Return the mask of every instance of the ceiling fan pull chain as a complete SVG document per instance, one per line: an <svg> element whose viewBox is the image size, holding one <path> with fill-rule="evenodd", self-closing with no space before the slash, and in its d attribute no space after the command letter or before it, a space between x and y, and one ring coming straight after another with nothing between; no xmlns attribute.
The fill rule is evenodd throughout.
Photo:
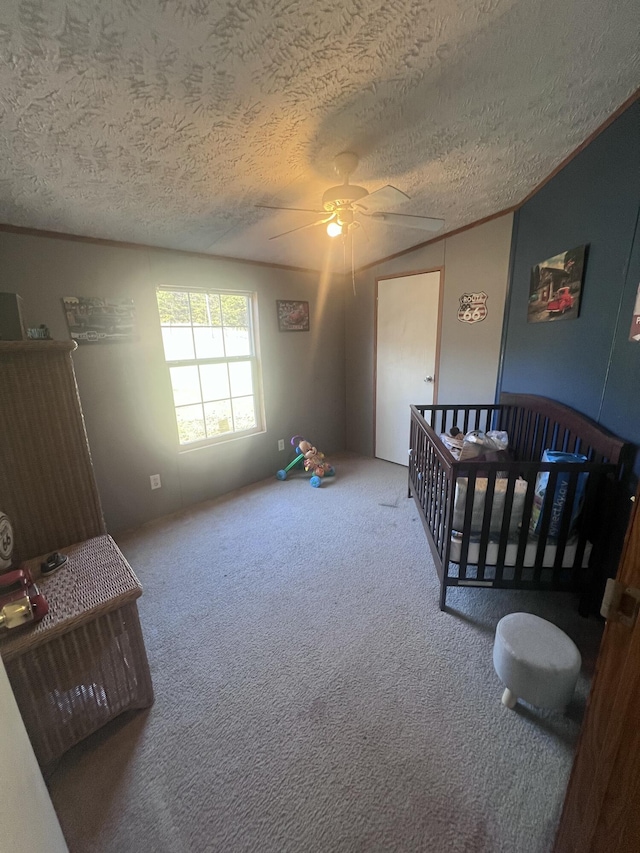
<svg viewBox="0 0 640 853"><path fill-rule="evenodd" d="M352 231L350 235L351 241L351 261L352 283L353 292L354 298L356 295L355 273L354 262L354 249L353 245L354 241L354 236Z"/></svg>

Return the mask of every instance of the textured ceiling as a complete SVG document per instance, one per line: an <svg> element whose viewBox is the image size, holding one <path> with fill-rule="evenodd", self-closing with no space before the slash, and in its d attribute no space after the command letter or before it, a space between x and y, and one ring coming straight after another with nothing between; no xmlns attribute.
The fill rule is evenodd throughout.
<svg viewBox="0 0 640 853"><path fill-rule="evenodd" d="M324 189L339 182L331 166L334 155L346 148L362 158L353 180L371 190L390 182L412 197L395 211L444 218L447 232L517 203L616 109L640 84L638 37L640 14L637 0L335 0L14 0L4 5L0 22L0 223L316 268L325 264L330 239L322 227L270 241L269 236L311 221L311 215L257 210L256 202L318 208ZM429 239L425 232L374 223L356 236L354 252L359 266ZM342 248L333 242L333 264L342 264Z"/></svg>

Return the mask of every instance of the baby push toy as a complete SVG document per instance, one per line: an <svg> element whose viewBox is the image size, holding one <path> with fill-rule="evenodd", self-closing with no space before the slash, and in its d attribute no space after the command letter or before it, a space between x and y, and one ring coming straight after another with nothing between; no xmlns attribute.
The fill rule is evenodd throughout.
<svg viewBox="0 0 640 853"><path fill-rule="evenodd" d="M320 452L306 440L301 436L297 435L291 438L291 445L296 447L296 457L285 468L278 471L276 477L280 480L286 480L289 471L299 464L303 465L305 471L313 473L309 483L315 488L321 487L323 476L334 476L335 470L331 465L324 461L324 454Z"/></svg>

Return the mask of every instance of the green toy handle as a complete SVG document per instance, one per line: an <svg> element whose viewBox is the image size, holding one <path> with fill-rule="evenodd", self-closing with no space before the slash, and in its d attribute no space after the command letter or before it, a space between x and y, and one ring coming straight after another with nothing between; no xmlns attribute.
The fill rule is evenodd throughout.
<svg viewBox="0 0 640 853"><path fill-rule="evenodd" d="M297 464L304 459L304 455L302 454L298 454L294 460L285 467L284 471L287 472Z"/></svg>

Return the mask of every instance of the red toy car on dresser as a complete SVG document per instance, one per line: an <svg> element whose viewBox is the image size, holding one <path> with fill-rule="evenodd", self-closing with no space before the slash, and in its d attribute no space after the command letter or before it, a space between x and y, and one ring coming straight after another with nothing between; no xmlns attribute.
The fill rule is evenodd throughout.
<svg viewBox="0 0 640 853"><path fill-rule="evenodd" d="M553 299L548 302L547 307L548 314L563 314L574 307L574 298L568 286L563 286L558 289Z"/></svg>

